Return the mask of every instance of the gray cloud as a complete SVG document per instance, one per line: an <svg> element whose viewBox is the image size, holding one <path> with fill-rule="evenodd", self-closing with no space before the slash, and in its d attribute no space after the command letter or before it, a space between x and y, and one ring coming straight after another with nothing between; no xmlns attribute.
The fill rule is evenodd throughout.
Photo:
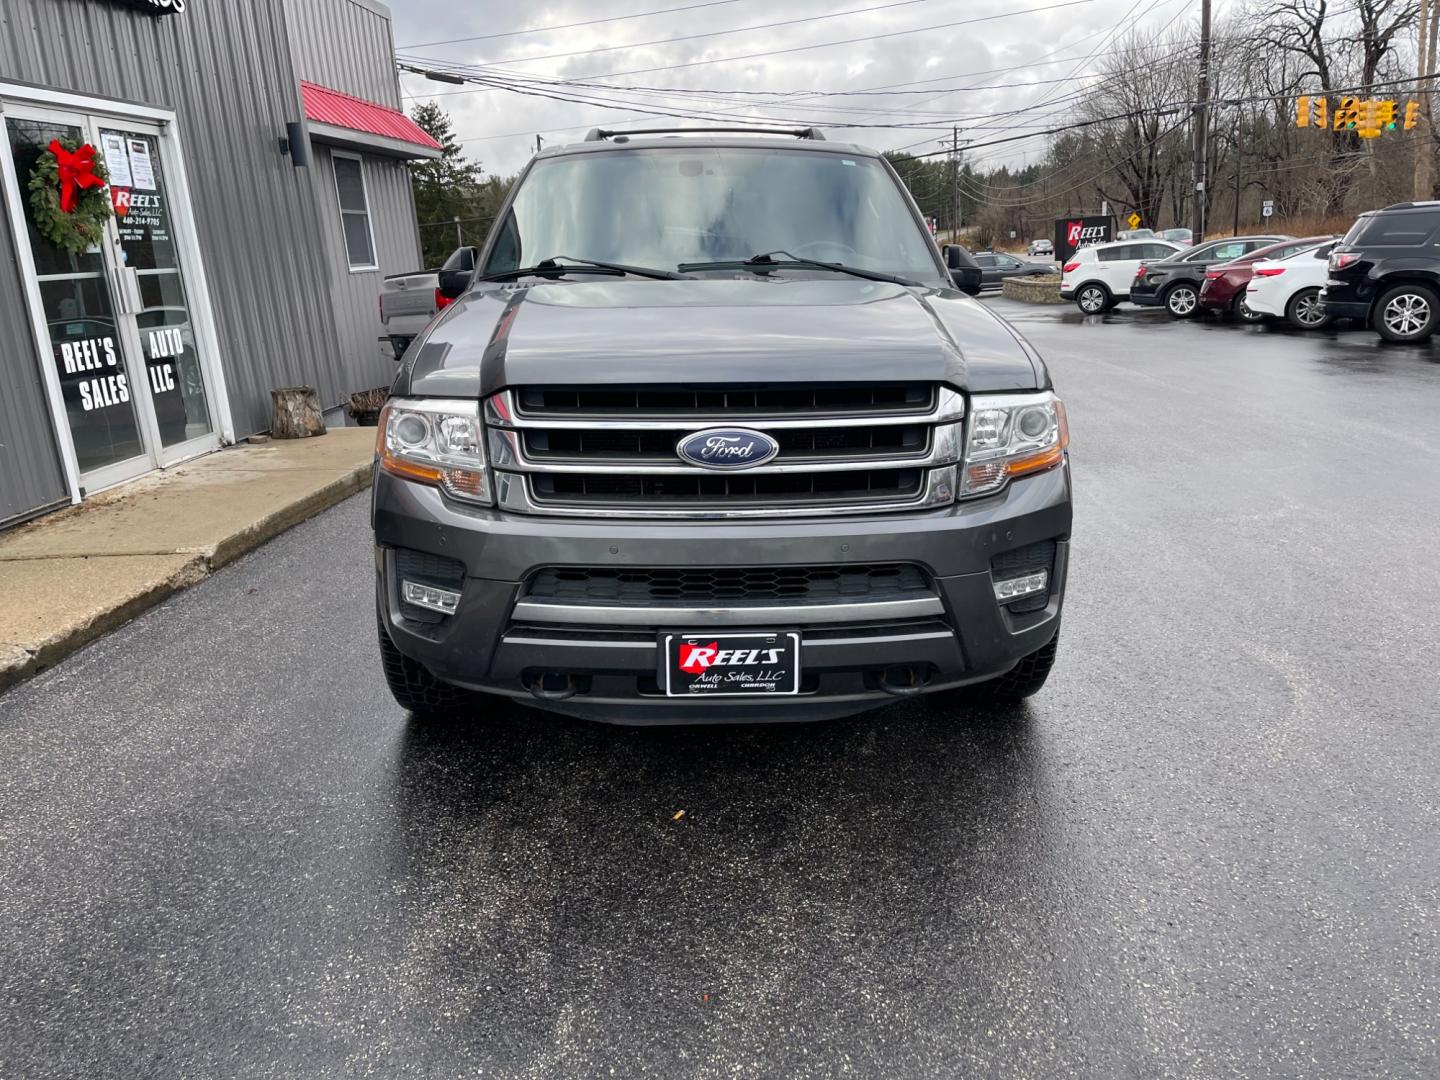
<svg viewBox="0 0 1440 1080"><path fill-rule="evenodd" d="M843 39L863 38L850 44L612 78L611 82L698 91L840 91L950 76L930 93L798 100L745 105L731 98L634 97L609 91L589 91L651 108L733 113L736 122L767 115L821 124L832 136L886 149L921 143L914 150L935 149L953 122L975 141L1063 123L1063 105L1004 120L992 115L1065 96L1081 84L1053 82L1094 68L1082 61L1093 48L1099 56L1130 29L1159 27L1190 15L1190 0L1095 0L1076 6L894 37L874 36L1034 8L1065 0L923 0L903 6L748 32L743 28L875 6L888 0L737 0L708 7L549 32L544 27L679 6L699 0L559 0L525 5L494 0L466 5L450 0L392 0L395 34L400 53L423 56L435 63L498 64L508 73L572 79L787 49ZM532 153L536 132L550 142L574 141L589 128L701 123L635 115L616 109L529 97L497 89L472 92L407 75L401 81L408 105L431 97L450 112L468 153L493 173L514 173ZM980 161L1018 164L1041 153L1043 138L973 152ZM734 31L723 35L550 59L540 57L711 32ZM519 30L535 32L415 49L421 43ZM938 130L892 130L848 125L910 122ZM961 83L985 88L941 93ZM1011 72L982 73L1017 65L1032 65Z"/></svg>

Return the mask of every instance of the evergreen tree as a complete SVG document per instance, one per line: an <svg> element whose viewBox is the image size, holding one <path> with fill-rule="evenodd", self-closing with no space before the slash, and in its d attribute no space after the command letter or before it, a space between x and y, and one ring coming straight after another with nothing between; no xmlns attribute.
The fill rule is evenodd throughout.
<svg viewBox="0 0 1440 1080"><path fill-rule="evenodd" d="M464 243L479 246L490 223L472 220L480 215L482 183L483 170L479 162L468 162L454 133L449 115L435 103L417 104L412 113L413 120L442 146L442 157L412 163L410 171L425 266L437 268L456 247L455 217L461 218L460 233Z"/></svg>

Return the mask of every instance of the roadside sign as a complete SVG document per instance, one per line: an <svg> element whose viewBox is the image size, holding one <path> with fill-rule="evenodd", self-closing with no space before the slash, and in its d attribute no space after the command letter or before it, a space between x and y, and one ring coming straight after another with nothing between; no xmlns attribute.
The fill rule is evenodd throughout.
<svg viewBox="0 0 1440 1080"><path fill-rule="evenodd" d="M1273 200L1267 199L1262 202L1262 216L1268 218L1272 216L1274 209Z"/></svg>
<svg viewBox="0 0 1440 1080"><path fill-rule="evenodd" d="M1063 263L1079 248L1107 242L1113 238L1113 220L1105 216L1083 216L1081 217L1056 219L1054 249L1056 259Z"/></svg>
<svg viewBox="0 0 1440 1080"><path fill-rule="evenodd" d="M1141 225L1142 219L1138 213L1132 212L1126 219L1127 223L1131 229L1137 229Z"/></svg>

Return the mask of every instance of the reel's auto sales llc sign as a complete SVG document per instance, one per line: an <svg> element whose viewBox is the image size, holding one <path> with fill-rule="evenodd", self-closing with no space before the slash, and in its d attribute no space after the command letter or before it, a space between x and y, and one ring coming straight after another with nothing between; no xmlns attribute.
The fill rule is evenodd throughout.
<svg viewBox="0 0 1440 1080"><path fill-rule="evenodd" d="M1063 264L1080 248L1108 242L1113 236L1113 219L1108 216L1058 218L1055 223L1055 258Z"/></svg>

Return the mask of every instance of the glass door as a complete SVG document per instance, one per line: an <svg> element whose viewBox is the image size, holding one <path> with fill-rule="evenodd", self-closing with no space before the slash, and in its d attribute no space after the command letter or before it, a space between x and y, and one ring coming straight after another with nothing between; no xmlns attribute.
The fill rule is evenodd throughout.
<svg viewBox="0 0 1440 1080"><path fill-rule="evenodd" d="M208 395L182 269L158 129L134 123L99 120L94 139L109 169L111 198L115 213L111 226L111 259L122 295L120 323L143 366L144 393L154 417L157 456L162 466L216 444Z"/></svg>
<svg viewBox="0 0 1440 1080"><path fill-rule="evenodd" d="M56 110L6 106L5 125L23 204L40 303L83 488L92 491L219 446L187 289L160 128L147 123ZM75 255L56 247L36 228L28 186L40 159L56 139L68 150L86 143L96 147L109 175L108 195L114 212L101 243Z"/></svg>
<svg viewBox="0 0 1440 1080"><path fill-rule="evenodd" d="M69 148L90 140L86 118L69 115L5 110L9 150L14 160L36 274L36 282L68 425L83 485L91 490L144 473L155 465L135 397L142 389L120 324L104 244L74 255L61 249L39 234L30 205L28 184L39 160L54 140Z"/></svg>

